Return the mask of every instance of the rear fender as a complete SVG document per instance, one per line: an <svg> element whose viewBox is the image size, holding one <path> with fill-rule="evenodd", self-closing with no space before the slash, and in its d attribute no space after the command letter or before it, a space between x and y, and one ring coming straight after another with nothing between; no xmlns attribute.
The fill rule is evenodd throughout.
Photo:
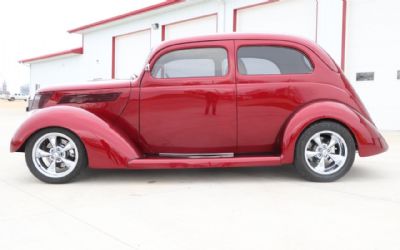
<svg viewBox="0 0 400 250"><path fill-rule="evenodd" d="M281 160L282 164L290 164L294 162L295 149L297 140L301 134L307 127L316 122L322 120L333 120L340 123L349 129L353 136L357 145L357 148L360 156L367 156L377 154L386 151L387 145L385 141L376 128L369 120L351 108L344 104L332 101L322 101L309 104L298 111L288 121L283 133L281 141Z"/></svg>
<svg viewBox="0 0 400 250"><path fill-rule="evenodd" d="M26 141L34 134L42 129L52 127L59 127L67 129L76 134L81 140L85 146L88 157L89 166L93 168L127 168L129 160L142 157L142 155L139 149L133 144L125 133L117 127L113 126L111 122L104 120L92 113L80 108L69 106L55 106L33 111L33 114L26 120L20 126L13 137L11 142L10 149L12 152L23 151Z"/></svg>

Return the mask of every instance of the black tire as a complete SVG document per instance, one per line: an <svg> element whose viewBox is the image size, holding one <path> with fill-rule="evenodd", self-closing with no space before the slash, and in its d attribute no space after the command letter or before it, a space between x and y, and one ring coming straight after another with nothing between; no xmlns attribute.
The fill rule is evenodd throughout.
<svg viewBox="0 0 400 250"><path fill-rule="evenodd" d="M297 142L295 152L295 167L301 176L306 179L311 181L318 182L331 182L336 180L342 177L349 171L353 164L355 157L356 147L355 142L351 133L345 127L338 123L330 121L321 121L313 124L304 130ZM319 174L308 165L305 153L306 148L307 144L312 137L319 132L323 131L331 131L341 136L345 143L347 148L347 156L342 167L337 170L337 171L330 174Z"/></svg>
<svg viewBox="0 0 400 250"><path fill-rule="evenodd" d="M54 184L58 184L70 182L72 180L80 174L81 170L87 167L87 156L85 148L83 144L79 138L75 134L68 130L61 128L48 128L39 131L30 138L27 143L25 149L25 159L28 167L30 171L35 177L44 182ZM38 170L34 163L32 158L33 148L37 140L38 140L44 135L50 133L59 133L67 136L72 139L76 146L79 156L75 167L72 172L65 176L61 177L50 177L45 175Z"/></svg>

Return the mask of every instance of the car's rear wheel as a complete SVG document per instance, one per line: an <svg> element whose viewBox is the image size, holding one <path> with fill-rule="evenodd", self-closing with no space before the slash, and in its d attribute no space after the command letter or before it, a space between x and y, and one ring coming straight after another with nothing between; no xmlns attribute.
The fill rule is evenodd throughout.
<svg viewBox="0 0 400 250"><path fill-rule="evenodd" d="M40 131L31 137L27 143L25 150L25 157L28 167L34 176L43 181L49 183L65 183L70 181L78 175L79 175L80 171L87 166L87 158L85 149L83 144L77 136L68 130L60 128L49 128Z"/></svg>
<svg viewBox="0 0 400 250"><path fill-rule="evenodd" d="M352 166L354 161L356 148L354 140L350 132L343 126L335 122L327 121L322 121L314 124L309 127L303 132L298 141L296 147L295 166L299 173L305 178L312 181L321 182L326 182L335 181L347 173Z"/></svg>

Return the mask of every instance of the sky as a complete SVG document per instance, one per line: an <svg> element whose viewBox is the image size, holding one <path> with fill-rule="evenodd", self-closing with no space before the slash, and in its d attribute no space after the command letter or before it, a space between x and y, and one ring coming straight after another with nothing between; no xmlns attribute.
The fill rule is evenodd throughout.
<svg viewBox="0 0 400 250"><path fill-rule="evenodd" d="M56 52L81 46L81 36L77 34L69 34L67 30L74 28L93 22L131 11L143 7L163 1L164 0L50 0L14 0L10 1L0 1L0 84L6 81L10 92L18 92L20 86L29 82L29 67L18 63L19 60Z"/></svg>

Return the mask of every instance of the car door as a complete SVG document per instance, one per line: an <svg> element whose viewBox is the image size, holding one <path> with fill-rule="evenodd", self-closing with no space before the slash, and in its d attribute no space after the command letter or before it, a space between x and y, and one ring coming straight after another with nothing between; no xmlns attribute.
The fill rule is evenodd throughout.
<svg viewBox="0 0 400 250"><path fill-rule="evenodd" d="M216 41L212 42L201 42L180 44L167 47L155 54L149 63L149 68L144 74L141 82L140 95L140 131L141 145L145 153L155 154L160 153L172 154L177 153L189 154L208 153L225 153L234 152L237 144L236 129L236 93L233 60L233 41Z"/></svg>
<svg viewBox="0 0 400 250"><path fill-rule="evenodd" d="M311 59L315 59L315 54L305 47L299 44L290 42L273 40L239 40L235 42L237 66L236 70L237 84L238 139L238 153L262 153L279 154L279 139L284 127L285 123L290 116L299 106L303 104L307 96L313 93L312 86L314 66Z"/></svg>

